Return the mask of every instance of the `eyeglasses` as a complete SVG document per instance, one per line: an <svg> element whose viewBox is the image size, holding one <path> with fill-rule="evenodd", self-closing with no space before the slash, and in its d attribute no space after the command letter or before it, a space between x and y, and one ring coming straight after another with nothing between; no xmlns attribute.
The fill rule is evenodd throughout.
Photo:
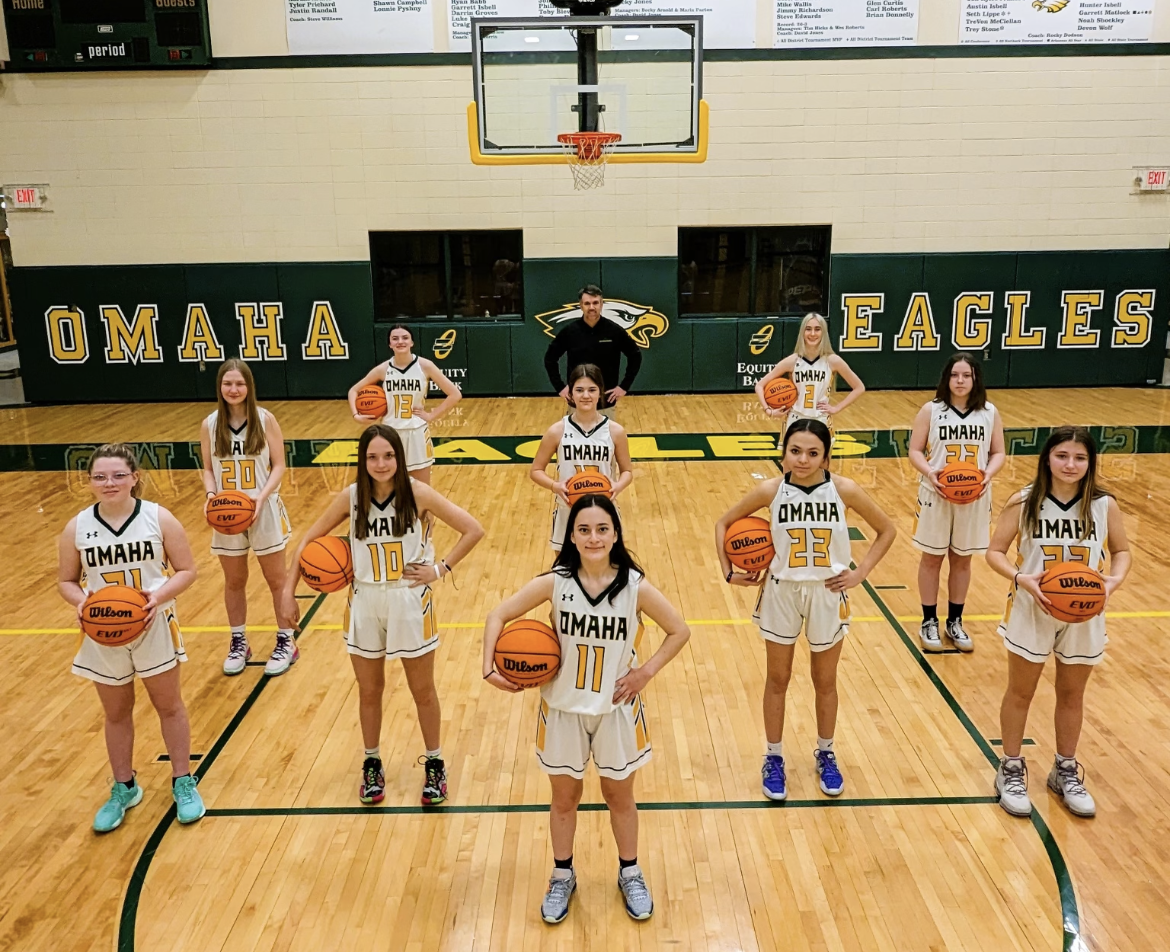
<svg viewBox="0 0 1170 952"><path fill-rule="evenodd" d="M127 472L118 472L107 476L106 474L91 474L89 478L92 483L99 485L103 485L109 482L116 483L121 483L129 479L134 474Z"/></svg>

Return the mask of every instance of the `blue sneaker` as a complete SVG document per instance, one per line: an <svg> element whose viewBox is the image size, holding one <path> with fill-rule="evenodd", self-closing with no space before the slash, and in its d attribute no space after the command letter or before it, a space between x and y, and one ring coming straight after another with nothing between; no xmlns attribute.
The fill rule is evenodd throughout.
<svg viewBox="0 0 1170 952"><path fill-rule="evenodd" d="M786 778L784 761L782 756L774 755L765 755L762 771L762 787L764 795L771 800L780 801L786 799Z"/></svg>
<svg viewBox="0 0 1170 952"><path fill-rule="evenodd" d="M205 814L206 810L203 800L197 790L197 780L189 775L175 780L173 786L173 796L176 804L178 822L182 824L189 824L202 818Z"/></svg>
<svg viewBox="0 0 1170 952"><path fill-rule="evenodd" d="M110 798L99 810L95 816L93 827L97 833L107 833L121 825L127 810L139 804L143 798L143 789L136 782L132 788L128 788L119 782L115 782L111 790Z"/></svg>
<svg viewBox="0 0 1170 952"><path fill-rule="evenodd" d="M820 778L820 788L826 795L837 796L843 792L844 782L836 761L835 754L831 751L816 749L815 754L817 770Z"/></svg>

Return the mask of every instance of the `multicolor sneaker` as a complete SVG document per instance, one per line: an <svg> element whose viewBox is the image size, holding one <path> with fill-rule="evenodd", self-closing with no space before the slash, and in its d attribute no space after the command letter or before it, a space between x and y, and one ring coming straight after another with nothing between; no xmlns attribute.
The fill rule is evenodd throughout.
<svg viewBox="0 0 1170 952"><path fill-rule="evenodd" d="M826 795L837 796L843 792L844 782L837 763L835 755L832 751L818 749L814 753L817 771L820 779L820 788Z"/></svg>
<svg viewBox="0 0 1170 952"><path fill-rule="evenodd" d="M447 778L444 761L440 758L431 758L421 757L419 763L425 767L425 776L421 799L423 805L436 805L444 802L447 798Z"/></svg>
<svg viewBox="0 0 1170 952"><path fill-rule="evenodd" d="M549 882L549 886L541 905L540 911L542 919L547 923L554 924L561 922L567 916L570 900L576 888L577 882L574 870L554 868Z"/></svg>
<svg viewBox="0 0 1170 952"><path fill-rule="evenodd" d="M192 823L202 818L207 811L201 796L197 790L197 781L191 774L174 780L172 793L176 806L178 823L183 824Z"/></svg>
<svg viewBox="0 0 1170 952"><path fill-rule="evenodd" d="M1095 802L1083 784L1084 774L1083 767L1074 759L1063 764L1057 759L1047 779L1047 786L1061 797L1067 809L1076 816L1087 818L1094 817L1096 812Z"/></svg>
<svg viewBox="0 0 1170 952"><path fill-rule="evenodd" d="M946 623L946 632L948 636L954 644L956 648L962 652L972 652L974 649L974 643L970 636L963 627L961 618L948 620Z"/></svg>
<svg viewBox="0 0 1170 952"><path fill-rule="evenodd" d="M292 636L278 633L276 643L265 666L265 676L278 676L286 672L292 664L299 660L299 650Z"/></svg>
<svg viewBox="0 0 1170 952"><path fill-rule="evenodd" d="M223 673L228 676L238 675L244 671L247 663L251 659L252 653L245 634L237 635L232 634L230 642L229 651L223 665Z"/></svg>
<svg viewBox="0 0 1170 952"><path fill-rule="evenodd" d="M1002 757L995 779L995 791L999 798L999 805L1012 816L1026 817L1031 815L1032 807L1027 791L1027 768L1023 757L1015 758Z"/></svg>
<svg viewBox="0 0 1170 952"><path fill-rule="evenodd" d="M625 901L626 910L630 917L639 921L647 919L653 914L654 905L642 872L637 864L619 869L618 886L622 893Z"/></svg>
<svg viewBox="0 0 1170 952"><path fill-rule="evenodd" d="M939 632L939 624L937 618L923 620L920 627L920 638L922 645L924 651L934 653L943 651L943 646Z"/></svg>
<svg viewBox="0 0 1170 952"><path fill-rule="evenodd" d="M142 787L135 782L133 786L129 788L119 782L114 782L109 800L98 810L93 823L94 830L99 833L106 833L112 831L121 825L127 810L137 805L142 801L144 794Z"/></svg>
<svg viewBox="0 0 1170 952"><path fill-rule="evenodd" d="M375 757L367 757L363 763L362 774L363 778L359 791L359 800L365 804L373 804L381 802L384 798L385 781L382 761Z"/></svg>
<svg viewBox="0 0 1170 952"><path fill-rule="evenodd" d="M765 755L762 771L762 786L764 795L771 800L781 801L786 798L786 777L783 757L778 755Z"/></svg>

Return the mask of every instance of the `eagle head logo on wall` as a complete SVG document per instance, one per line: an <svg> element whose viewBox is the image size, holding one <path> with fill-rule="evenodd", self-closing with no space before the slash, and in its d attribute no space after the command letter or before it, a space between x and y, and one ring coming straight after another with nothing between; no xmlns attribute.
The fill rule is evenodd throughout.
<svg viewBox="0 0 1170 952"><path fill-rule="evenodd" d="M649 348L651 339L663 336L669 328L669 318L651 307L619 299L604 299L601 318L611 321L626 331L640 348ZM582 311L578 303L567 303L558 309L535 315L549 337L556 337L555 326L583 317Z"/></svg>

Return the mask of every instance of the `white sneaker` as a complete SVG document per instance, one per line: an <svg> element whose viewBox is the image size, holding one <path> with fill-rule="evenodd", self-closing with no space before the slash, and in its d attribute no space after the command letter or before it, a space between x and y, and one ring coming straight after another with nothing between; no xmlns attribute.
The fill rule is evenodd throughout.
<svg viewBox="0 0 1170 952"><path fill-rule="evenodd" d="M946 632L948 636L954 644L956 648L963 652L972 652L974 649L974 643L970 636L963 627L961 618L958 619L948 620L946 624Z"/></svg>
<svg viewBox="0 0 1170 952"><path fill-rule="evenodd" d="M278 634L276 644L265 666L265 675L270 676L278 676L287 671L291 665L299 659L299 650L294 639L288 635Z"/></svg>
<svg viewBox="0 0 1170 952"><path fill-rule="evenodd" d="M1030 816L1032 807L1027 791L1027 769L1023 758L1011 758L1003 757L1000 762L995 779L995 790L999 798L999 805L1011 815L1023 817Z"/></svg>
<svg viewBox="0 0 1170 952"><path fill-rule="evenodd" d="M232 635L229 648L229 652L223 664L223 674L230 676L238 675L244 671L248 660L251 658L251 650L245 635Z"/></svg>
<svg viewBox="0 0 1170 952"><path fill-rule="evenodd" d="M1054 792L1061 796L1065 805L1072 814L1081 817L1094 817L1096 812L1095 802L1083 784L1084 770L1075 759L1062 765L1057 759L1048 777L1047 785Z"/></svg>
<svg viewBox="0 0 1170 952"><path fill-rule="evenodd" d="M943 651L943 646L939 631L939 623L936 617L922 621L920 628L920 638L922 645L924 651L933 653Z"/></svg>

